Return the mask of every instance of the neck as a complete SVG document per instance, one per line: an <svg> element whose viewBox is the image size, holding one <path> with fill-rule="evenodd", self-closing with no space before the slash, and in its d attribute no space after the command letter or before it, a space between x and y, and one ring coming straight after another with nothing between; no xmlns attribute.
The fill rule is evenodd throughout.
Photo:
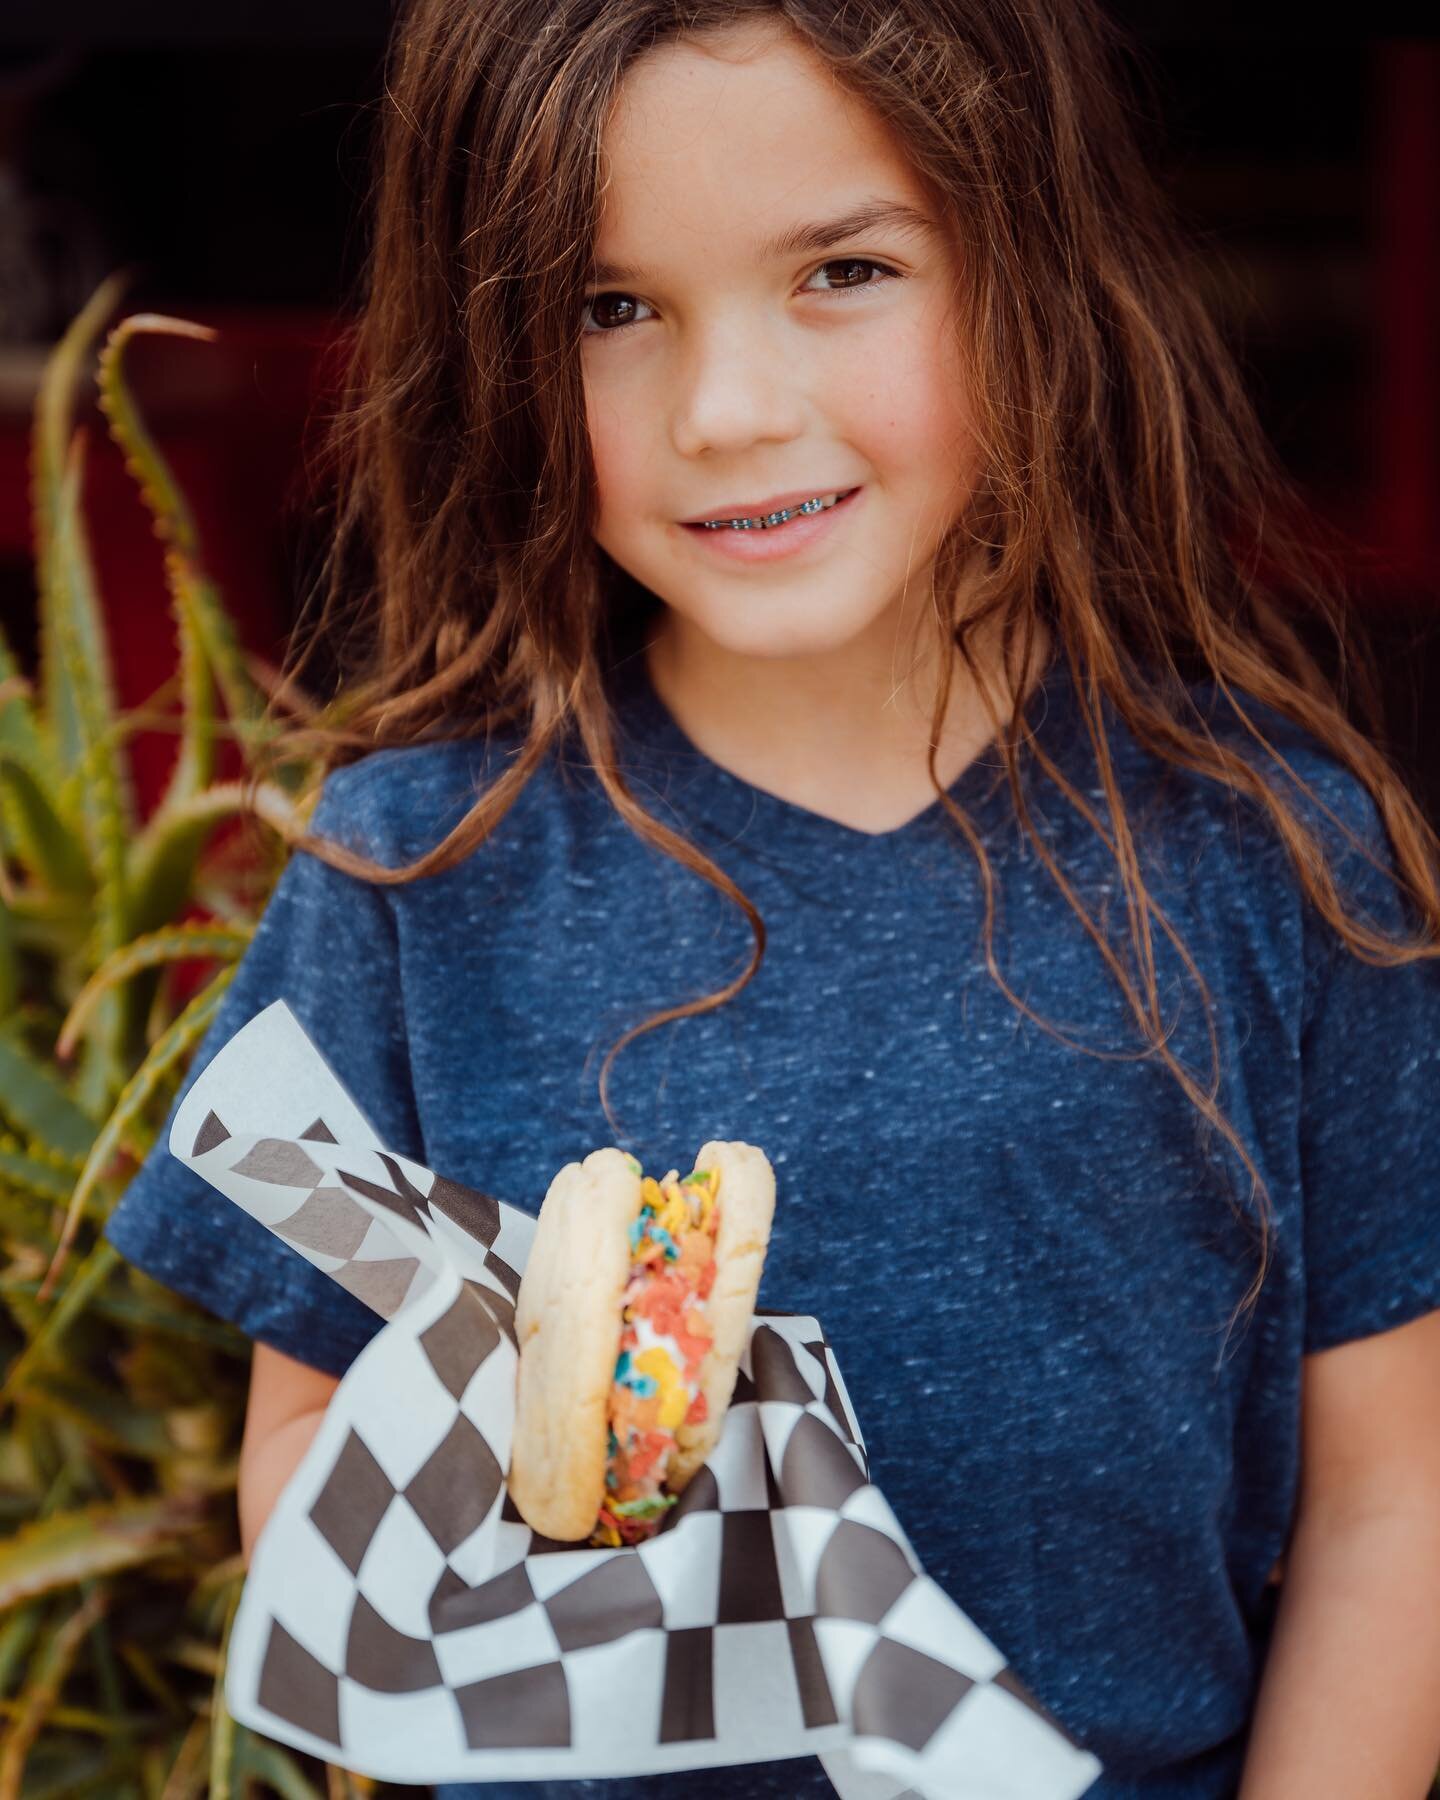
<svg viewBox="0 0 1440 1800"><path fill-rule="evenodd" d="M757 657L736 652L711 640L691 621L665 607L652 630L645 652L652 684L697 748L732 774L805 807L869 830L889 830L921 810L933 796L927 765L932 715L942 674L934 654L907 670L896 662L893 621L877 621L878 630L818 655ZM980 689L956 652L943 728L937 738L937 775L946 789L996 737ZM993 636L975 648L981 674L1002 727L1025 698L1048 660L1048 636L1039 637L1031 668L1011 692Z"/></svg>

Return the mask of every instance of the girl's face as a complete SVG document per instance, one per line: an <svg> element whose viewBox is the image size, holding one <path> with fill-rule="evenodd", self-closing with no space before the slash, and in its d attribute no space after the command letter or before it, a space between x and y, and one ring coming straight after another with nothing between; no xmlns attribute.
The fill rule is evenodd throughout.
<svg viewBox="0 0 1440 1800"><path fill-rule="evenodd" d="M974 455L956 349L958 261L920 185L877 118L833 81L826 67L788 36L767 27L697 44L666 42L629 71L603 138L607 183L582 349L589 429L599 488L598 541L611 557L705 637L739 657L814 656L873 647L888 661L901 612L926 601L932 552L972 491ZM771 529L709 530L686 521L751 514L856 489L839 507Z"/></svg>

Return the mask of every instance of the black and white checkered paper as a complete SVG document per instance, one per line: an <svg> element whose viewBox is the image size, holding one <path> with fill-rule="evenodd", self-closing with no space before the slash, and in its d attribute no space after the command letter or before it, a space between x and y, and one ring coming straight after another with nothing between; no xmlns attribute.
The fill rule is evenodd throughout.
<svg viewBox="0 0 1440 1800"><path fill-rule="evenodd" d="M514 1301L536 1224L532 1216L387 1150L283 999L254 1016L209 1062L178 1109L169 1150L388 1321L348 1370L258 1541L232 1633L225 1690L233 1715L258 1732L361 1773L404 1783L634 1775L817 1754L843 1800L1072 1800L1092 1785L1102 1767L1040 1706L973 1622L925 1573L877 1487L836 1361L815 1318L758 1312L719 1444L651 1541L614 1550L562 1544L530 1532L506 1494L516 1375Z"/></svg>

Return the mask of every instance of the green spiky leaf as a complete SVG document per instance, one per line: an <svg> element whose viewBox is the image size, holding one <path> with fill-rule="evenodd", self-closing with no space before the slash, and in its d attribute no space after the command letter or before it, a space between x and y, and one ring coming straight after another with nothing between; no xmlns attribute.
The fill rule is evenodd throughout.
<svg viewBox="0 0 1440 1800"><path fill-rule="evenodd" d="M113 275L102 282L47 358L37 398L31 455L33 536L40 597L40 682L44 711L43 730L52 767L74 770L79 764L83 749L78 699L72 686L73 674L56 641L57 611L46 599L52 587L61 491L70 454L78 396L100 332L124 289L124 276Z"/></svg>
<svg viewBox="0 0 1440 1800"><path fill-rule="evenodd" d="M179 1496L158 1496L109 1504L97 1504L59 1513L24 1527L0 1546L0 1610L80 1581L135 1566L175 1550L203 1517L195 1499Z"/></svg>
<svg viewBox="0 0 1440 1800"><path fill-rule="evenodd" d="M89 1154L97 1133L97 1124L73 1100L65 1085L53 1071L37 1060L26 1046L14 1022L0 1022L0 1106L13 1128L63 1156L82 1159Z"/></svg>
<svg viewBox="0 0 1440 1800"><path fill-rule="evenodd" d="M48 889L68 894L89 895L95 884L84 842L61 815L30 764L15 753L0 747L0 802L4 809L9 848Z"/></svg>
<svg viewBox="0 0 1440 1800"><path fill-rule="evenodd" d="M154 813L131 850L128 875L131 904L130 928L133 933L153 930L171 918L192 888L200 853L217 826L239 816L248 816L245 784L238 781L215 784L184 801L168 800ZM300 824L294 802L273 782L258 783L252 800L258 816L283 835Z"/></svg>

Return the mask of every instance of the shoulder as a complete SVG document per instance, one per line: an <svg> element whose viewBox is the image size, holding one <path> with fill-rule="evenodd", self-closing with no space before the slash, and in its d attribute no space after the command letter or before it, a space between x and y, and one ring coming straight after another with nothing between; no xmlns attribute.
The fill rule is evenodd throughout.
<svg viewBox="0 0 1440 1800"><path fill-rule="evenodd" d="M1272 793L1318 836L1327 857L1339 866L1365 860L1364 853L1389 853L1380 809L1368 786L1319 734L1274 707L1231 685L1227 694L1211 679L1187 684L1195 709L1216 742L1245 762ZM1142 801L1152 802L1152 790L1168 798L1157 810L1184 835L1223 838L1239 852L1271 852L1289 861L1289 854L1266 803L1243 786L1170 763L1121 727L1126 763ZM1194 729L1194 715L1181 722Z"/></svg>
<svg viewBox="0 0 1440 1800"><path fill-rule="evenodd" d="M1267 703L1232 689L1234 705L1207 683L1203 690L1216 710L1212 728L1258 768L1283 797L1312 818L1318 829L1344 827L1372 844L1383 843L1384 835L1378 805L1366 784L1318 734Z"/></svg>
<svg viewBox="0 0 1440 1800"><path fill-rule="evenodd" d="M1333 933L1310 899L1299 865L1266 799L1239 783L1175 763L1139 738L1107 700L1106 727L1127 814L1148 879L1152 872L1169 893L1187 896L1191 906L1234 927L1249 919L1255 931L1297 943L1303 933L1311 957ZM1312 836L1349 912L1361 910L1392 932L1401 925L1393 852L1379 806L1370 789L1321 735L1250 693L1208 680L1187 684L1195 710L1180 722L1195 730L1202 723L1215 741L1244 763L1283 808Z"/></svg>
<svg viewBox="0 0 1440 1800"><path fill-rule="evenodd" d="M499 731L491 734L375 750L327 773L311 823L313 830L342 840L391 868L418 857L447 835L502 771L508 758L518 751L523 740L517 731Z"/></svg>
<svg viewBox="0 0 1440 1800"><path fill-rule="evenodd" d="M1209 956L1215 969L1227 971L1253 1020L1257 995L1267 995L1272 1011L1289 1019L1298 1043L1348 943L1321 911L1265 797L1221 779L1172 763L1132 734L1122 723L1111 740L1146 884L1176 924L1188 946ZM1188 692L1213 738L1245 763L1310 837L1334 883L1344 913L1393 938L1415 935L1421 925L1402 885L1380 807L1365 782L1317 732L1232 684L1227 695L1213 682L1194 682Z"/></svg>

